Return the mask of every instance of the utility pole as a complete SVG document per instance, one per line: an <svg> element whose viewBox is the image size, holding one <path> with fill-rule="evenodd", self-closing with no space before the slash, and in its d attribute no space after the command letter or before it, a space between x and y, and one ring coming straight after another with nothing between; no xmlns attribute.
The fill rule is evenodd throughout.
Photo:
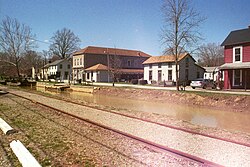
<svg viewBox="0 0 250 167"><path fill-rule="evenodd" d="M107 58L108 72L108 84L110 81L109 77L110 79L110 71L109 67L110 69L109 64L109 52L107 47Z"/></svg>

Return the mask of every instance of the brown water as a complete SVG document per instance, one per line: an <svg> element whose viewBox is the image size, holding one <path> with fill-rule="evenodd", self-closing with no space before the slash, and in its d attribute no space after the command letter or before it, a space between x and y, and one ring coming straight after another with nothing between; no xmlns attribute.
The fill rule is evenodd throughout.
<svg viewBox="0 0 250 167"><path fill-rule="evenodd" d="M59 93L46 91L48 93L54 94L58 94L75 99L81 100L92 103L95 103L99 105L110 106L115 108L139 111L144 112L154 113L161 114L177 118L177 119L187 121L193 124L202 125L209 127L215 127L230 130L245 132L250 133L250 125L249 127L250 114L243 113L229 112L222 111L210 109L205 109L201 107L196 107L184 106L174 104L153 102L149 102L138 100L134 100L115 97L109 96L99 95L87 93L74 92L70 93L64 92ZM38 91L45 91L44 88L37 88Z"/></svg>

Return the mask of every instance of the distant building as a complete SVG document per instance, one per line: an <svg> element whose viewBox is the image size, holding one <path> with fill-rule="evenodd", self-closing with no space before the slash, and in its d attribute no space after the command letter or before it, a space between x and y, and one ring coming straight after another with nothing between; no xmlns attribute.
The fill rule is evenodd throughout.
<svg viewBox="0 0 250 167"><path fill-rule="evenodd" d="M70 76L72 72L71 63L72 62L68 59L61 59L45 65L40 71L40 79L43 79L43 76L45 80L49 79L51 80L55 80L63 82L68 82L70 80Z"/></svg>
<svg viewBox="0 0 250 167"><path fill-rule="evenodd" d="M230 33L221 45L224 46L224 58L225 64L223 64L220 68L224 73L224 89L236 89L234 88L243 89L250 89L250 25L248 28L234 31L230 32Z"/></svg>
<svg viewBox="0 0 250 167"><path fill-rule="evenodd" d="M148 59L144 62L143 61L144 69L144 79L148 81L148 83L160 83L164 81L167 82L176 82L176 73L175 66L176 68L175 61L174 62L175 58L173 55L165 55L163 56L153 56ZM180 56L178 61L179 77L180 82L189 81L198 78L202 78L205 70L201 66L197 65L195 60L190 54L186 53L185 53Z"/></svg>
<svg viewBox="0 0 250 167"><path fill-rule="evenodd" d="M120 81L129 81L135 78L143 78L143 67L142 63L151 56L141 51L134 50L130 50L114 48L97 47L89 46L85 48L78 51L73 54L73 60L72 58L73 66L73 78L76 82L81 80L83 81L106 82L112 82L113 77L112 76L112 72L116 72L116 79Z"/></svg>
<svg viewBox="0 0 250 167"><path fill-rule="evenodd" d="M205 70L204 75L204 79L207 79L215 81L220 81L218 80L223 81L224 79L224 72L220 72L220 71L219 67L203 67Z"/></svg>
<svg viewBox="0 0 250 167"><path fill-rule="evenodd" d="M38 78L41 80L48 80L49 74L49 63L43 66L43 67L39 69L39 73Z"/></svg>

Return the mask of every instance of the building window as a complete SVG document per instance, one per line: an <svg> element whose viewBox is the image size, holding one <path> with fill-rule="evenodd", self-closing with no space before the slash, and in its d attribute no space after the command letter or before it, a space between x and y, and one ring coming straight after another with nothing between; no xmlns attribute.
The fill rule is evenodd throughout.
<svg viewBox="0 0 250 167"><path fill-rule="evenodd" d="M160 63L158 63L158 68L161 68L162 64Z"/></svg>
<svg viewBox="0 0 250 167"><path fill-rule="evenodd" d="M233 73L233 86L241 86L242 84L242 70L234 70Z"/></svg>
<svg viewBox="0 0 250 167"><path fill-rule="evenodd" d="M185 60L186 66L187 67L189 67L189 60L188 56Z"/></svg>
<svg viewBox="0 0 250 167"><path fill-rule="evenodd" d="M90 77L90 73L87 73L87 78L89 81Z"/></svg>
<svg viewBox="0 0 250 167"><path fill-rule="evenodd" d="M68 64L68 69L70 69L70 64Z"/></svg>
<svg viewBox="0 0 250 167"><path fill-rule="evenodd" d="M242 47L234 47L233 50L233 62L242 62Z"/></svg>
<svg viewBox="0 0 250 167"><path fill-rule="evenodd" d="M132 66L131 65L131 61L129 59L127 62L128 67Z"/></svg>
<svg viewBox="0 0 250 167"><path fill-rule="evenodd" d="M74 59L74 66L76 66L76 59Z"/></svg>
<svg viewBox="0 0 250 167"><path fill-rule="evenodd" d="M62 64L60 64L60 69L62 69Z"/></svg>
<svg viewBox="0 0 250 167"><path fill-rule="evenodd" d="M82 65L82 58L80 58L80 65Z"/></svg>
<svg viewBox="0 0 250 167"><path fill-rule="evenodd" d="M162 79L162 71L160 69L158 72L158 81L161 81Z"/></svg>
<svg viewBox="0 0 250 167"><path fill-rule="evenodd" d="M172 81L172 70L168 70L168 81Z"/></svg>
<svg viewBox="0 0 250 167"><path fill-rule="evenodd" d="M149 71L149 80L152 80L152 71Z"/></svg>
<svg viewBox="0 0 250 167"><path fill-rule="evenodd" d="M172 68L172 63L168 63L168 68Z"/></svg>

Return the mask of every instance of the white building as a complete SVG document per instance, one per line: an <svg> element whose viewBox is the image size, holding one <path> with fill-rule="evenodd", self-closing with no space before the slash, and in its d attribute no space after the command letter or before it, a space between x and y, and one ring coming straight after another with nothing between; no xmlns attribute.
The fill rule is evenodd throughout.
<svg viewBox="0 0 250 167"><path fill-rule="evenodd" d="M221 73L218 67L203 67L205 70L204 75L204 79L210 79L208 80L218 81L218 79L219 79L223 81L224 79L224 71L222 72ZM220 79L219 77L220 75Z"/></svg>
<svg viewBox="0 0 250 167"><path fill-rule="evenodd" d="M48 79L56 80L62 82L68 82L70 80L70 76L72 72L72 70L71 63L69 59L60 59L62 60L57 60L53 62L48 65L49 66L48 69Z"/></svg>
<svg viewBox="0 0 250 167"><path fill-rule="evenodd" d="M147 80L149 84L150 83L156 83L160 84L164 82L168 84L169 83L174 84L172 83L176 82L176 78L175 59L173 55L165 55L163 56L153 56L148 59L144 62L143 61L144 69L144 80ZM205 70L201 66L197 65L195 60L190 54L186 53L181 55L180 56L178 61L179 77L180 82L186 82L190 81L194 79L203 77L203 74Z"/></svg>

